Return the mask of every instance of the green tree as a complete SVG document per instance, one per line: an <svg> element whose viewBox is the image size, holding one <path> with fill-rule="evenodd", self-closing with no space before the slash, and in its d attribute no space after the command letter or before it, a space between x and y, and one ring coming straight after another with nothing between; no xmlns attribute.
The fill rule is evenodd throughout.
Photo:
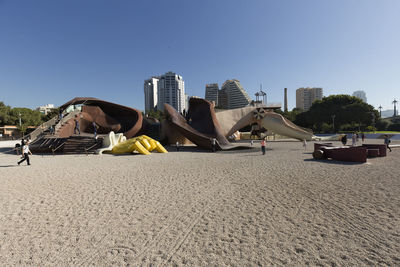
<svg viewBox="0 0 400 267"><path fill-rule="evenodd" d="M59 108L53 108L55 109L50 109L52 110L45 115L43 113L41 116L42 122L46 122L54 117L59 115Z"/></svg>
<svg viewBox="0 0 400 267"><path fill-rule="evenodd" d="M317 131L326 130L326 124L331 125L331 130L338 131L341 125L348 124L355 124L359 126L369 126L373 124L373 119L379 117L379 113L370 105L355 97L347 95L333 95L314 102L309 111L297 114L294 122L299 125L305 127L310 127ZM335 129L332 127L334 115L334 123Z"/></svg>
<svg viewBox="0 0 400 267"><path fill-rule="evenodd" d="M158 110L154 111L146 111L146 116L154 118L160 121L164 119L165 119L165 115L162 111Z"/></svg>
<svg viewBox="0 0 400 267"><path fill-rule="evenodd" d="M275 111L275 112L280 114L289 120L293 122L300 113L304 113L303 112L302 110L297 108L293 108L292 111L287 111L283 112L281 109Z"/></svg>
<svg viewBox="0 0 400 267"><path fill-rule="evenodd" d="M28 109L30 108L12 108L10 114L11 118L11 122L15 125L19 125L19 119L21 115L21 123L22 123L29 126L37 126L41 124L42 122L41 118L41 114L39 111Z"/></svg>
<svg viewBox="0 0 400 267"><path fill-rule="evenodd" d="M10 124L10 114L11 108L10 106L6 106L3 102L0 102L0 125L5 125Z"/></svg>

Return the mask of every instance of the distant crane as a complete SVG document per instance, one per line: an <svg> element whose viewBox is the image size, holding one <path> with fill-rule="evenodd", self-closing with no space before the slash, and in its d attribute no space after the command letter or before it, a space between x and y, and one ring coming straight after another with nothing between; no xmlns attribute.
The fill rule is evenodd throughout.
<svg viewBox="0 0 400 267"><path fill-rule="evenodd" d="M394 105L394 112L393 116L394 118L397 114L396 109L396 105L398 102L395 98L393 102L392 100L392 104Z"/></svg>

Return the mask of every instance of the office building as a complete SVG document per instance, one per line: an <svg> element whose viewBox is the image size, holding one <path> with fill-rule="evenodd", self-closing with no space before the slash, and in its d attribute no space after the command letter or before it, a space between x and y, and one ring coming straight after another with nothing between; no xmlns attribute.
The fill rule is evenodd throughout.
<svg viewBox="0 0 400 267"><path fill-rule="evenodd" d="M164 111L164 103L170 104L173 107L179 112L182 113L186 108L185 90L184 83L182 76L172 72L168 72L161 76L158 81L158 100L157 109Z"/></svg>
<svg viewBox="0 0 400 267"><path fill-rule="evenodd" d="M364 102L367 103L367 99L366 94L364 91L360 90L358 91L353 92L353 96L359 98Z"/></svg>
<svg viewBox="0 0 400 267"><path fill-rule="evenodd" d="M251 100L247 93L242 86L238 80L232 79L233 80L228 80L224 82L220 90L217 83L209 84L206 85L205 99L209 101L214 101L217 108L224 109L231 109L244 107L250 104Z"/></svg>
<svg viewBox="0 0 400 267"><path fill-rule="evenodd" d="M158 99L158 85L159 77L153 77L149 79L144 81L144 85L145 103L145 112L151 111L155 111L157 109Z"/></svg>
<svg viewBox="0 0 400 267"><path fill-rule="evenodd" d="M322 100L323 94L323 89L321 88L312 88L308 87L306 88L300 88L296 90L296 107L305 111L309 110L312 104L315 100Z"/></svg>
<svg viewBox="0 0 400 267"><path fill-rule="evenodd" d="M234 79L230 80L228 80L224 82L221 88L221 94L222 98L226 96L226 103L223 102L225 101L220 101L219 105L223 108L232 109L244 107L250 104L251 100L251 99L238 80Z"/></svg>
<svg viewBox="0 0 400 267"><path fill-rule="evenodd" d="M205 99L209 101L214 102L216 106L218 103L218 98L219 88L218 83L214 83L212 84L206 84L205 95Z"/></svg>

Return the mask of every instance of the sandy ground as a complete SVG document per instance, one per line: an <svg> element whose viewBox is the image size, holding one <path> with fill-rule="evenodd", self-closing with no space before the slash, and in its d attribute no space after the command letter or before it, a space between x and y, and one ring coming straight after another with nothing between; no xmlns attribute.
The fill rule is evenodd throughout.
<svg viewBox="0 0 400 267"><path fill-rule="evenodd" d="M343 163L332 161L316 161L312 159L312 141L308 145L308 150L304 151L300 142L269 142L266 155L262 156L257 143L257 149L218 153L196 152L188 148L179 153L117 156L109 155L97 156L93 155L31 156L32 166L16 166L17 156L0 153L0 262L2 266L29 265L43 266L88 265L98 266L151 265L227 266L314 265L329 266L400 265L400 148L395 149L385 158L368 159L366 164Z"/></svg>

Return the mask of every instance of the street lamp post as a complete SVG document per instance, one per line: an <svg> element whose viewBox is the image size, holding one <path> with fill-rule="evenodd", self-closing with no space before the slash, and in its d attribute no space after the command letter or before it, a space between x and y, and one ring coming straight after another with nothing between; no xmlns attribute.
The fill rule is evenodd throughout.
<svg viewBox="0 0 400 267"><path fill-rule="evenodd" d="M381 104L378 108L380 113L380 114L379 114L381 118L381 113L382 108Z"/></svg>
<svg viewBox="0 0 400 267"><path fill-rule="evenodd" d="M332 120L333 124L332 122L333 128L333 133L335 133L335 128L334 123L335 115L330 116L332 117Z"/></svg>

